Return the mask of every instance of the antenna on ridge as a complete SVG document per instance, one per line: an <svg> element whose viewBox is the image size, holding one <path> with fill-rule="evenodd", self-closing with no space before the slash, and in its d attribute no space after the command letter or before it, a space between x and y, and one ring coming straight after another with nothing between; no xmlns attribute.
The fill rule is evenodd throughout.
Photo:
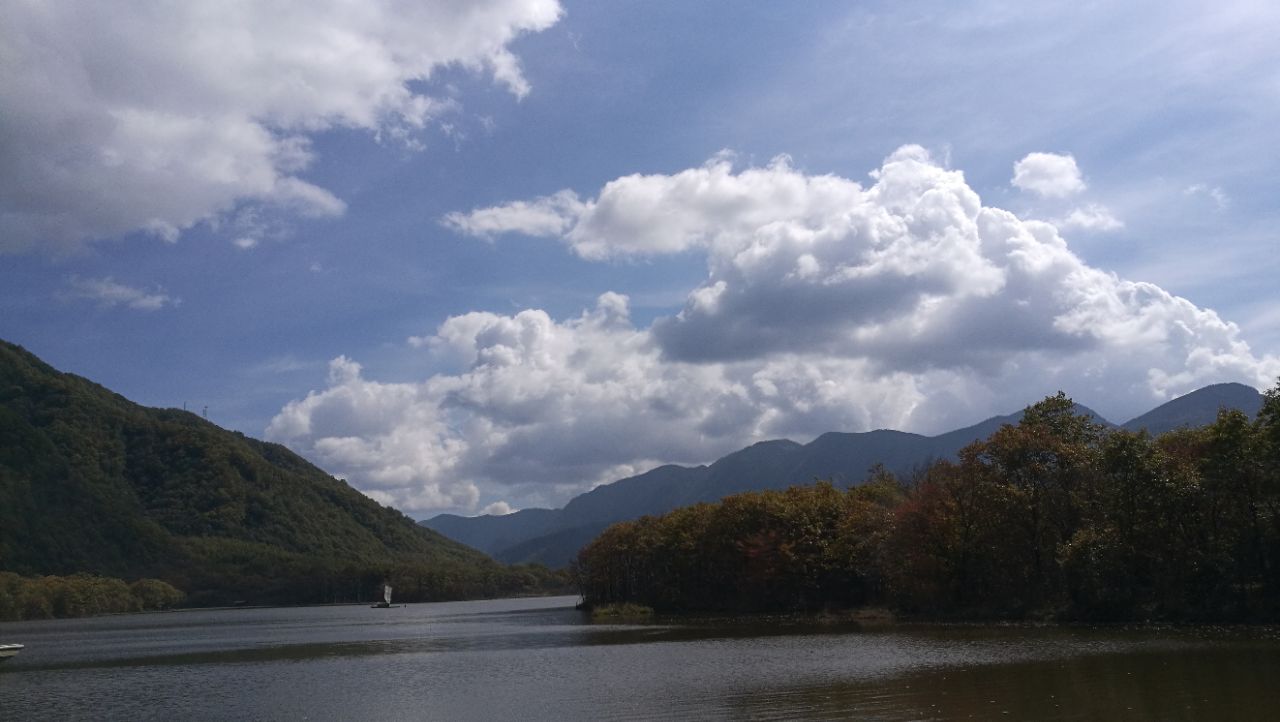
<svg viewBox="0 0 1280 722"><path fill-rule="evenodd" d="M207 412L208 408L206 404L202 410L202 416L206 421L207 419Z"/></svg>

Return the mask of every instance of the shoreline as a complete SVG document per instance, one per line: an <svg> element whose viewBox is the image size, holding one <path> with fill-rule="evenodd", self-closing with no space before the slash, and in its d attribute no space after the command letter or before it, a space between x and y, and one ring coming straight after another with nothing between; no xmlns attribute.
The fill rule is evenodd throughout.
<svg viewBox="0 0 1280 722"><path fill-rule="evenodd" d="M1097 621L1077 620L935 617L896 614L886 608L872 607L850 610L772 613L766 612L737 613L727 612L659 612L640 605L627 605L633 608L633 613L607 611L601 613L578 606L574 607L598 623L675 624L694 626L754 626L770 624L783 628L853 628L869 630L947 628L1000 629L1081 629L1151 631L1192 631L1255 632L1259 638L1280 639L1280 624L1240 621L1193 621L1179 622L1160 620Z"/></svg>
<svg viewBox="0 0 1280 722"><path fill-rule="evenodd" d="M179 607L156 610L146 610L104 613L100 614L63 617L49 617L14 620L0 620L0 626L14 624L68 621L163 614L175 614L201 612L276 609L292 609L342 607L366 607L376 600L364 601L286 604L255 604ZM537 599L557 597L579 597L574 593L567 594L523 595L409 602L397 602L393 607L400 608L425 605L508 600L513 599Z"/></svg>

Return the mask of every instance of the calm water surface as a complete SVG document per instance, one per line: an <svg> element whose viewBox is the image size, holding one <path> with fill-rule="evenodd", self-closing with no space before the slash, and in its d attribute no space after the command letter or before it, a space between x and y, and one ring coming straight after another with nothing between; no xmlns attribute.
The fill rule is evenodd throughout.
<svg viewBox="0 0 1280 722"><path fill-rule="evenodd" d="M592 624L572 609L573 597L417 605L382 611L363 606L182 612L89 619L0 624L0 642L23 642L28 649L0 667L0 719L528 720L557 719L1182 720L1280 720L1280 643L1272 632L1253 630L1147 630L910 626L874 629L786 624L777 622L622 625Z"/></svg>

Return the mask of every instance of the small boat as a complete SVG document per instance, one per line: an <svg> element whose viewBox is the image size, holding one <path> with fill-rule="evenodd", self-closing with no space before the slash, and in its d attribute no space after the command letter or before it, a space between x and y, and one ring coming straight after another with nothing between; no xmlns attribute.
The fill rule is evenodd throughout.
<svg viewBox="0 0 1280 722"><path fill-rule="evenodd" d="M4 661L17 655L20 651L24 649L24 645L15 643L11 644L0 644L0 661Z"/></svg>
<svg viewBox="0 0 1280 722"><path fill-rule="evenodd" d="M384 583L383 588L383 601L372 605L371 608L385 609L390 608L395 608L399 605L392 605L391 602L392 587L388 584Z"/></svg>

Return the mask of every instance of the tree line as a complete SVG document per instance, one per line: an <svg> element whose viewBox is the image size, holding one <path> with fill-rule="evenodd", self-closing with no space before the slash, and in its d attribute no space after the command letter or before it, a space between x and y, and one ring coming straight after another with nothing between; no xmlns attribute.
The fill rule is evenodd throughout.
<svg viewBox="0 0 1280 722"><path fill-rule="evenodd" d="M188 593L185 605L194 607L245 604L289 605L363 602L381 599L383 582L392 584L396 601L413 603L568 593L574 588L568 572L539 565L503 565L475 552L463 559L407 553L390 553L360 558L303 554L233 539L207 538L183 540L183 552L193 562L164 568L160 576Z"/></svg>
<svg viewBox="0 0 1280 722"><path fill-rule="evenodd" d="M145 578L130 582L121 579L90 574L27 576L0 570L0 622L93 616L107 614L165 610L170 608L253 603L301 604L366 602L381 599L383 582L393 584L396 602L409 603L569 592L573 588L568 573L536 565L501 566L494 564L488 573L461 572L453 567L434 567L410 561L381 565L345 564L306 560L294 567L271 565L263 575L246 580L238 568L225 579L201 579L202 583L218 581L217 593L205 590L191 596L164 580Z"/></svg>
<svg viewBox="0 0 1280 722"><path fill-rule="evenodd" d="M828 483L742 494L612 526L580 552L573 570L585 605L642 604L659 611L770 612L884 606L903 614L939 618L1048 618L1085 620L1280 621L1280 385L1265 393L1262 408L1254 421L1240 411L1222 410L1212 425L1151 435L1106 428L1075 412L1074 403L1061 392L1026 409L1022 419L963 449L956 460L937 461L904 480L875 467L864 484L843 491Z"/></svg>
<svg viewBox="0 0 1280 722"><path fill-rule="evenodd" d="M142 579L129 583L119 579L86 574L61 576L24 577L11 572L0 572L0 621L9 621L90 616L104 614L164 610L175 606L183 601L183 593L165 582L154 579Z"/></svg>

